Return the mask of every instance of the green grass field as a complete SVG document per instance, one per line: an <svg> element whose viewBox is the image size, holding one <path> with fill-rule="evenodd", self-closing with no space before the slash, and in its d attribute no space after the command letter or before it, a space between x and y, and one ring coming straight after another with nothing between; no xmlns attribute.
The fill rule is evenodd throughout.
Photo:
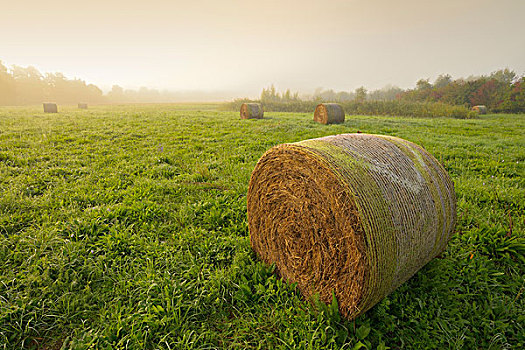
<svg viewBox="0 0 525 350"><path fill-rule="evenodd" d="M525 115L490 115L468 120L348 116L345 124L326 126L313 123L311 114L287 113L265 113L265 120L240 120L237 112L218 111L216 105L161 105L94 107L86 111L59 107L59 114L43 114L40 108L0 108L0 348L84 349L157 348L363 349L435 348L516 349L525 348ZM357 131L393 135L421 144L444 164L454 181L458 200L458 222L455 234L445 253L425 266L414 277L357 320L351 322L340 319L336 303L329 306L306 302L292 286L280 280L254 256L250 248L246 217L246 193L250 175L258 159L271 145Z"/></svg>

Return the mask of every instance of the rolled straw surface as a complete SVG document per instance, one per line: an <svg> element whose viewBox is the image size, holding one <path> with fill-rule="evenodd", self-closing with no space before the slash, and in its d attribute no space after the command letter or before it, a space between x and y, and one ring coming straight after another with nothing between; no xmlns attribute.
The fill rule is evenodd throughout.
<svg viewBox="0 0 525 350"><path fill-rule="evenodd" d="M343 123L345 120L345 113L341 105L334 103L323 103L316 106L314 114L314 121L324 124Z"/></svg>
<svg viewBox="0 0 525 350"><path fill-rule="evenodd" d="M479 105L472 107L472 110L478 112L480 114L487 114L487 107L483 105Z"/></svg>
<svg viewBox="0 0 525 350"><path fill-rule="evenodd" d="M308 298L319 292L320 299L327 303L332 301L332 291L337 298L341 314L351 320L366 311L412 276L423 266L444 250L453 232L456 219L456 200L452 180L435 158L418 145L396 137L362 134L343 134L276 146L267 151L258 162L251 176L247 197L248 220L251 245L259 257L267 263L276 265L276 272L286 280L297 283L298 289Z"/></svg>
<svg viewBox="0 0 525 350"><path fill-rule="evenodd" d="M45 113L56 113L58 112L57 105L54 103L43 103L44 114Z"/></svg>
<svg viewBox="0 0 525 350"><path fill-rule="evenodd" d="M262 105L257 103L243 103L241 106L240 113L241 119L262 119L264 115L264 113Z"/></svg>

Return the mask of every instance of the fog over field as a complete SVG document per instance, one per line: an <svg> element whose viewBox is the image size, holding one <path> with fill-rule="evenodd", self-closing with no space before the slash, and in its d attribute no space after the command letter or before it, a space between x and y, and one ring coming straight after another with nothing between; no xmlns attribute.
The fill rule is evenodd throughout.
<svg viewBox="0 0 525 350"><path fill-rule="evenodd" d="M3 0L0 6L0 349L199 349L345 350L429 349L525 349L525 0Z"/></svg>
<svg viewBox="0 0 525 350"><path fill-rule="evenodd" d="M455 77L485 74L506 67L521 75L525 72L525 40L522 21L525 5L523 0L451 0L437 1L405 0L395 1L385 0L261 1L213 0L177 1L152 0L145 2L117 0L113 1L29 0L5 2L0 13L0 59L6 65L33 66L42 72L61 72L69 78L78 77L107 91L115 84L135 90L143 86L163 90L192 92L191 99L228 99L238 96L256 97L264 87L274 84L278 88L310 93L319 87L351 91L361 86L376 90L390 83L404 88L412 87L419 78L435 79L439 74L447 73Z"/></svg>

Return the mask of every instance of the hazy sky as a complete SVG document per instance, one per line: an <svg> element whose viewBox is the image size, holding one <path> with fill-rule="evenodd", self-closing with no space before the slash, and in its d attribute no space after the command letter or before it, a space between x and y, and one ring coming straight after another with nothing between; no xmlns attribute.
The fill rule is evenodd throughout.
<svg viewBox="0 0 525 350"><path fill-rule="evenodd" d="M273 83L280 89L288 88L305 92L321 87L349 91L363 85L369 89L379 88L389 83L403 87L413 87L419 78L434 78L441 73L449 73L454 77L483 74L507 67L521 74L525 74L525 0L314 0L251 1L247 0L152 0L144 1L122 0L15 0L3 2L0 9L0 58L5 64L32 65L44 72L62 72L69 77L78 77L106 89L115 84L130 88L142 86L175 90L226 90L249 96L258 95L262 88Z"/></svg>

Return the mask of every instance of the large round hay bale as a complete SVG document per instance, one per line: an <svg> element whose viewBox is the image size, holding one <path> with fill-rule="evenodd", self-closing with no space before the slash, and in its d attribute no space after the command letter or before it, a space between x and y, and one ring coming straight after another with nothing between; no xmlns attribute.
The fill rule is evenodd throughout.
<svg viewBox="0 0 525 350"><path fill-rule="evenodd" d="M345 119L345 113L341 105L334 103L320 103L316 108L314 114L314 121L324 124L344 123Z"/></svg>
<svg viewBox="0 0 525 350"><path fill-rule="evenodd" d="M43 103L44 114L45 113L58 113L57 104L53 103Z"/></svg>
<svg viewBox="0 0 525 350"><path fill-rule="evenodd" d="M334 291L342 315L351 319L366 311L412 276L422 267L444 250L453 232L456 219L456 201L453 184L447 173L435 158L418 145L395 137L364 134L343 134L276 146L267 151L258 162L251 176L247 197L248 223L252 248L265 263L275 264L277 273L286 280L297 283L298 289L308 298L318 293L322 301L330 303Z"/></svg>
<svg viewBox="0 0 525 350"><path fill-rule="evenodd" d="M487 107L484 105L477 105L472 107L472 110L478 113L479 114L487 114Z"/></svg>
<svg viewBox="0 0 525 350"><path fill-rule="evenodd" d="M262 105L257 103L243 103L241 106L240 113L241 119L262 119L264 115L264 113Z"/></svg>

